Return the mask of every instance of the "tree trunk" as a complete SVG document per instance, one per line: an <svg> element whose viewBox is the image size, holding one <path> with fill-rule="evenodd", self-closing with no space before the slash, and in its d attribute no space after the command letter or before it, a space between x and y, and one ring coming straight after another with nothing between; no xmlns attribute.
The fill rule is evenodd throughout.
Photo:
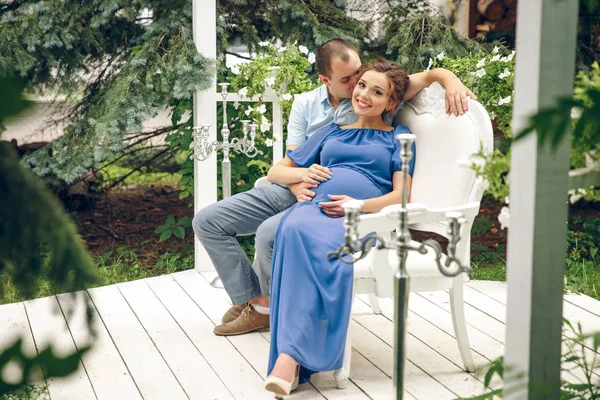
<svg viewBox="0 0 600 400"><path fill-rule="evenodd" d="M505 18L509 19L513 24L516 24L517 18L517 9L516 4L515 6L510 8L507 12L505 16Z"/></svg>
<svg viewBox="0 0 600 400"><path fill-rule="evenodd" d="M515 0L503 0L504 7L511 8L516 5L517 1Z"/></svg>
<svg viewBox="0 0 600 400"><path fill-rule="evenodd" d="M477 4L477 9L480 14L484 16L491 21L495 21L499 19L504 15L505 9L504 5L500 1L496 0L479 0Z"/></svg>

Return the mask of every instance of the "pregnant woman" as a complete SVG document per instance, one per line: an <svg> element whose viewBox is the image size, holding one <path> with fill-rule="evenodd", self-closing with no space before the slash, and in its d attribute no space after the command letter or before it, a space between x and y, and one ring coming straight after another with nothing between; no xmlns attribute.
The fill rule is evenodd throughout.
<svg viewBox="0 0 600 400"><path fill-rule="evenodd" d="M291 152L269 171L268 178L272 183L289 184L303 181L317 183L316 196L311 202L297 203L283 218L276 237L272 265L270 306L271 342L268 377L265 382L265 388L279 396L286 395L310 379L310 375L315 372L339 369L342 365L347 329L349 324L353 278L353 267L338 260L327 260L326 253L337 249L344 242L343 211L341 204L354 198L364 200L363 213L374 213L391 204L399 203L403 181L399 156L400 146L394 135L400 133L409 133L407 127L399 126L395 129L385 123L382 117L384 112L394 110L402 99L408 85L408 76L397 64L381 58L361 66L357 83L352 95L352 105L359 118L358 122L347 126L330 125L317 132L302 146ZM410 176L414 167L414 159L410 166Z"/></svg>

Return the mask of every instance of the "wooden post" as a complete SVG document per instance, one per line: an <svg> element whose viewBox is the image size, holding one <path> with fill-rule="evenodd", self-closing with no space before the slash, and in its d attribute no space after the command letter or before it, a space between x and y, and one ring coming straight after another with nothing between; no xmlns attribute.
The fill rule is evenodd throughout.
<svg viewBox="0 0 600 400"><path fill-rule="evenodd" d="M533 135L512 145L510 181L511 226L508 237L507 278L508 285L504 399L558 399L560 395L560 370L563 280L565 268L567 205L570 136L565 137L554 152L547 146L537 148L537 137ZM530 0L519 2L519 12L517 16L515 89L513 128L517 133L525 126L528 117L542 107L554 105L558 96L572 96L578 9L578 1Z"/></svg>
<svg viewBox="0 0 600 400"><path fill-rule="evenodd" d="M216 59L216 47L217 43L216 32L216 0L193 0L193 36L197 51L207 58ZM203 208L217 201L217 174L216 151L209 158L203 161L194 160L194 215ZM216 111L217 105L215 100L216 92L216 74L211 87L205 91L195 93L193 99L193 109L194 127L203 124L211 124L209 138L211 142L217 139L216 133L218 128ZM195 268L200 271L213 271L214 267L202 245L195 238Z"/></svg>

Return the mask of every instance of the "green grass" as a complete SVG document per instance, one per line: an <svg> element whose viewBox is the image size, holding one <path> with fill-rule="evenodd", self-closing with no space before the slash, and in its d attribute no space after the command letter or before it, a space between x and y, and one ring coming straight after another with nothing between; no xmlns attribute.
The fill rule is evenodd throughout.
<svg viewBox="0 0 600 400"><path fill-rule="evenodd" d="M159 186L166 185L176 186L181 178L181 175L177 173L159 172L150 172L143 168L141 170L133 173L124 180L123 184L129 185L133 184L141 186L146 186L152 184ZM111 165L101 170L104 181L109 183L117 180L130 172L132 168L116 165Z"/></svg>
<svg viewBox="0 0 600 400"><path fill-rule="evenodd" d="M115 250L106 252L95 257L95 261L99 278L97 282L85 287L92 288L172 273L194 268L193 251L186 249L180 253L168 252L161 254L160 259L153 265L148 265L139 259L135 251L130 249L119 248ZM39 277L36 281L34 290L29 296L22 293L12 282L7 272L2 272L0 276L0 304L5 304L37 298L45 297L65 292L60 286L52 283L45 277Z"/></svg>
<svg viewBox="0 0 600 400"><path fill-rule="evenodd" d="M506 264L504 260L500 261L487 263L486 262L472 263L473 273L474 271L473 278L475 280L504 281L506 280Z"/></svg>
<svg viewBox="0 0 600 400"><path fill-rule="evenodd" d="M24 385L24 386L10 393L0 396L0 400L35 400L45 398L50 398L47 390L48 386L30 385Z"/></svg>

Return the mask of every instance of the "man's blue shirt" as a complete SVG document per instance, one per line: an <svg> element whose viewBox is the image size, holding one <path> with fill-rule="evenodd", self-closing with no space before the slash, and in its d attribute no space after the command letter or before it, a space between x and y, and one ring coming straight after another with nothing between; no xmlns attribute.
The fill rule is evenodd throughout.
<svg viewBox="0 0 600 400"><path fill-rule="evenodd" d="M309 92L304 93L297 96L293 103L289 118L286 145L301 145L318 130L325 126L335 123L339 125L347 125L355 122L359 119L354 112L350 99L344 99L335 111L329 100L326 86L322 85L317 88ZM395 113L384 119L386 123L391 125L397 112L403 108L404 104L402 102Z"/></svg>

